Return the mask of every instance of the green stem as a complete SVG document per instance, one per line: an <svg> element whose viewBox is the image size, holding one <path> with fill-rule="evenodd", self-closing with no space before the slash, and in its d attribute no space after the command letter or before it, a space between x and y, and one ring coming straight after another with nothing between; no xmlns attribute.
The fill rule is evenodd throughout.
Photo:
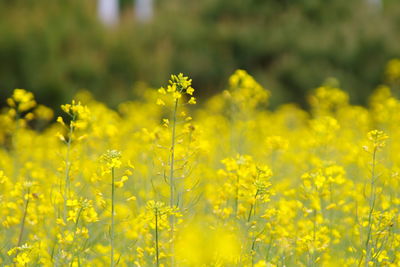
<svg viewBox="0 0 400 267"><path fill-rule="evenodd" d="M174 110L173 115L172 134L171 143L171 148L170 167L170 177L169 181L170 185L170 207L173 208L174 204L174 196L175 192L174 183L174 164L175 150L175 146L176 126L177 115L178 103L178 99L176 99L175 102Z"/></svg>
<svg viewBox="0 0 400 267"><path fill-rule="evenodd" d="M260 190L257 190L255 195L254 198L254 204L251 204L250 209L248 216L248 220L246 221L250 222L252 211L253 213L253 209L255 205L259 191ZM255 215L255 210L254 213Z"/></svg>
<svg viewBox="0 0 400 267"><path fill-rule="evenodd" d="M111 249L110 262L110 266L113 267L114 267L114 206L115 188L115 183L114 166L111 170L112 174L112 190L111 209L111 232L110 241Z"/></svg>
<svg viewBox="0 0 400 267"><path fill-rule="evenodd" d="M83 208L82 206L79 210L76 221L74 227L74 233L73 240L71 246L71 248L72 250L76 239L76 233L79 221ZM70 267L74 266L73 265L74 259L76 254L75 253L72 257L70 264Z"/></svg>
<svg viewBox="0 0 400 267"><path fill-rule="evenodd" d="M371 180L370 183L370 208L368 216L368 224L367 239L365 244L366 250L366 257L365 266L369 266L370 257L371 251L371 245L370 247L372 228L372 215L374 211L376 200L375 176L376 156L377 148L374 148L372 160Z"/></svg>
<svg viewBox="0 0 400 267"><path fill-rule="evenodd" d="M313 243L312 260L312 266L315 266L316 256L315 246L316 242L316 238L317 224L317 211L318 210L314 209L313 226Z"/></svg>
<svg viewBox="0 0 400 267"><path fill-rule="evenodd" d="M272 245L273 239L273 235L271 234L268 245L266 253L265 259L268 263L269 260L269 257Z"/></svg>
<svg viewBox="0 0 400 267"><path fill-rule="evenodd" d="M178 104L178 97L175 101L174 109L173 113L173 117L171 147L170 168L170 177L169 181L170 187L170 208L173 208L175 205L174 201L175 197L174 198L175 193L174 174L174 167L175 149L176 127L177 116ZM170 224L171 228L170 232L171 240L171 254L173 254L174 248L173 242L174 234L174 216L170 214ZM174 266L173 257L172 255L171 260L171 266Z"/></svg>
<svg viewBox="0 0 400 267"><path fill-rule="evenodd" d="M27 214L28 207L30 198L29 199L30 189L29 187L28 190L27 194L28 196L26 200L25 201L24 211L22 219L21 218L20 231L17 246L18 248L21 245L24 231L26 218Z"/></svg>
<svg viewBox="0 0 400 267"><path fill-rule="evenodd" d="M155 230L156 246L156 257L157 267L159 266L159 242L158 238L159 240L158 233L158 210L156 207L155 216Z"/></svg>
<svg viewBox="0 0 400 267"><path fill-rule="evenodd" d="M254 259L255 249L255 245L256 239L254 239L252 243L251 252L251 266L253 267L254 265Z"/></svg>
<svg viewBox="0 0 400 267"><path fill-rule="evenodd" d="M65 222L67 213L66 212L67 208L66 203L69 196L70 186L70 168L71 170L70 154L72 141L72 137L74 129L75 128L71 125L70 124L68 136L67 147L65 163L66 164L65 169L64 194L63 195L64 199L64 203L63 218ZM71 118L72 123L76 119L75 115Z"/></svg>
<svg viewBox="0 0 400 267"><path fill-rule="evenodd" d="M250 209L248 216L247 222L250 222L252 212L253 208L253 204L251 204Z"/></svg>

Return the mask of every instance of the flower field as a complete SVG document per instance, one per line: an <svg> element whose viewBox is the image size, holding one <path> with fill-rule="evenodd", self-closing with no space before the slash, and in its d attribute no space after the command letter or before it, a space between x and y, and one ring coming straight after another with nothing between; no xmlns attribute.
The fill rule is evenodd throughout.
<svg viewBox="0 0 400 267"><path fill-rule="evenodd" d="M199 101L188 77L181 74L172 76L165 86L157 90L142 90L136 100L121 103L115 111L97 101L86 91L79 92L72 102L61 107L63 114L53 123L54 111L36 102L33 93L17 88L10 97L0 116L0 266L331 266L400 266L400 153L400 102L399 98L400 60L391 60L386 68L387 84L377 88L366 107L350 105L348 94L332 85L318 87L309 97L310 110L306 111L292 104L284 105L273 111L268 110L269 91L265 89L243 70L238 70L229 78L227 90L204 101Z"/></svg>

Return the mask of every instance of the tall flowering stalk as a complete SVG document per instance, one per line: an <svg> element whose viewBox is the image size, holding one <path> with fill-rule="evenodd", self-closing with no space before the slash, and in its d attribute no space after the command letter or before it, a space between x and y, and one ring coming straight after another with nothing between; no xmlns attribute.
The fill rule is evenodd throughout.
<svg viewBox="0 0 400 267"><path fill-rule="evenodd" d="M163 119L164 125L166 127L170 127L171 131L171 136L169 150L169 158L168 162L169 168L168 182L169 186L169 208L174 209L177 205L178 201L177 197L176 180L176 151L177 137L178 115L180 111L182 105L187 104L196 104L196 98L192 96L194 91L194 90L191 86L192 80L181 73L177 75L172 75L167 88L160 88L158 91L160 96L157 100L157 104L163 106L172 99L172 107L171 124L169 119ZM171 213L170 218L170 231L171 240L173 240L174 235L175 221L174 217ZM192 117L185 116L184 121L189 121ZM183 97L185 94L189 99L184 102ZM173 251L173 242L172 244L172 253Z"/></svg>
<svg viewBox="0 0 400 267"><path fill-rule="evenodd" d="M15 120L15 125L13 130L12 147L14 149L14 153L17 153L18 142L17 138L19 130L25 128L28 122L32 120L34 117L32 110L37 106L33 93L27 91L23 89L15 89L13 93L12 97L8 98L7 102L10 108L8 111L8 115L9 115L11 119ZM32 183L29 179L25 178L26 179L23 184L26 192L22 192L23 196L24 202L23 212L20 224L20 228L18 238L17 247L19 247L22 243L25 228L25 224L29 206L31 189ZM19 157L14 155L13 170L14 177L17 177L20 167L18 161Z"/></svg>
<svg viewBox="0 0 400 267"><path fill-rule="evenodd" d="M169 175L170 197L169 204L172 209L176 204L175 189L175 168L174 170L175 161L176 132L178 115L178 111L180 106L180 102L182 98L182 95L189 95L190 97L188 104L196 104L196 99L192 96L194 91L191 85L192 80L180 73L179 75L171 75L171 79L169 81L170 85L167 86L167 89L161 87L158 91L161 95L165 95L170 94L173 100L172 121L171 126L171 142L170 146L169 169ZM165 101L158 97L157 104L161 105L165 105ZM169 126L169 120L164 118L164 125ZM189 117L185 118L188 119Z"/></svg>
<svg viewBox="0 0 400 267"><path fill-rule="evenodd" d="M115 168L119 168L121 165L121 154L119 151L115 150L109 150L104 154L102 155L101 159L106 165L106 171L110 172L111 174L111 215L110 238L110 245L111 249L110 254L110 266L113 267L115 266L114 257L114 244L115 234L114 230L115 202Z"/></svg>
<svg viewBox="0 0 400 267"><path fill-rule="evenodd" d="M57 134L60 140L66 145L64 181L60 181L60 192L64 199L63 219L66 220L66 212L67 208L66 205L67 201L70 197L71 170L72 167L71 152L73 142L78 141L84 138L86 136L77 134L77 130L82 130L86 128L88 124L90 113L88 108L84 106L79 102L77 103L73 100L71 104L66 104L61 106L62 110L66 113L69 118L69 122L65 123L62 117L57 117L57 122L63 126L66 130L66 134L64 135L60 133Z"/></svg>
<svg viewBox="0 0 400 267"><path fill-rule="evenodd" d="M385 140L389 138L383 131L373 130L368 133L367 137L370 142L370 146L365 148L366 151L371 153L372 158L371 163L371 173L369 187L369 196L368 200L369 204L369 209L367 223L367 232L365 244L365 266L370 266L372 259L373 261L374 245L372 239L373 234L372 232L373 228L374 214L376 208L377 194L377 188L376 184L378 177L376 173L377 161L377 152L382 149L385 145ZM362 260L363 255L360 259Z"/></svg>
<svg viewBox="0 0 400 267"><path fill-rule="evenodd" d="M28 208L30 200L31 188L33 184L32 182L27 182L23 185L26 187L26 193L24 192L23 196L25 201L24 206L23 215L21 219L19 237L18 235L18 240L17 247L19 247L22 243L22 241L24 233L25 226L27 214L28 212Z"/></svg>

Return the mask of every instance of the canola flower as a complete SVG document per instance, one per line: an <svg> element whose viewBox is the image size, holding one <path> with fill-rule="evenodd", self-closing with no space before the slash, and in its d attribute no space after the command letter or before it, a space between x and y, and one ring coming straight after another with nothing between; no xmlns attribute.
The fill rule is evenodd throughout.
<svg viewBox="0 0 400 267"><path fill-rule="evenodd" d="M142 91L137 100L121 103L115 111L97 101L87 92L79 92L71 103L61 106L62 116L51 122L56 112L38 103L28 90L16 89L0 114L0 266L257 266L400 266L400 156L400 102L398 98L399 60L389 61L385 71L385 82L375 90L367 107L352 106L347 93L332 83L317 87L309 97L310 109L306 111L288 103L272 111L268 110L269 92L244 70L238 70L229 79L226 90L204 101L197 101L190 77L181 74L172 75L167 85L159 89Z"/></svg>

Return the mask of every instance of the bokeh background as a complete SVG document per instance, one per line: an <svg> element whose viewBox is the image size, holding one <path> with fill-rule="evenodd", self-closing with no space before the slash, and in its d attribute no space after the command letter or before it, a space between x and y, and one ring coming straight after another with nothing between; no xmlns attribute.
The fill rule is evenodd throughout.
<svg viewBox="0 0 400 267"><path fill-rule="evenodd" d="M205 98L226 88L228 76L239 68L246 69L266 88L272 91L271 106L275 107L283 103L294 102L306 107L306 96L309 91L326 82L335 83L349 93L353 104L365 104L369 93L383 81L384 66L389 59L400 56L400 1L392 0L206 0L197 1L177 0L67 0L5 0L0 2L0 84L2 104L14 88L24 88L34 92L39 102L55 108L69 101L78 89L86 89L92 92L97 99L105 102L112 107L123 101L132 99L146 87L157 88L165 84L171 73L183 72L192 78L200 98Z"/></svg>

